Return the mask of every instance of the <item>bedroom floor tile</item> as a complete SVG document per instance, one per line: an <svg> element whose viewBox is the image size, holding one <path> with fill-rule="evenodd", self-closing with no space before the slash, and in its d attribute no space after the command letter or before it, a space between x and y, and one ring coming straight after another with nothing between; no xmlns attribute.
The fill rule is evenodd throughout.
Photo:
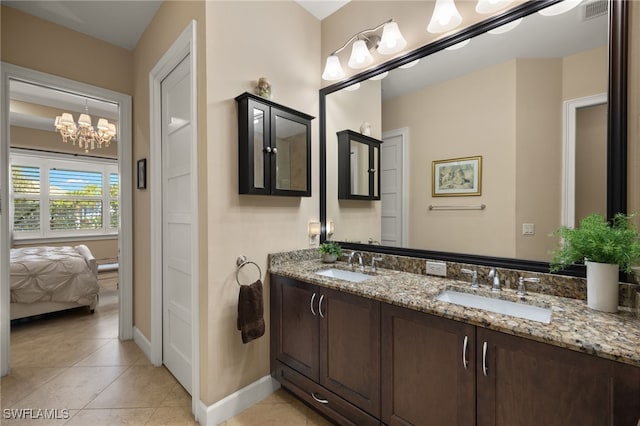
<svg viewBox="0 0 640 426"><path fill-rule="evenodd" d="M154 413L155 408L135 408L133 409L96 409L82 410L71 418L65 425L72 425L87 426L85 425L100 426L127 425L145 425Z"/></svg>
<svg viewBox="0 0 640 426"><path fill-rule="evenodd" d="M61 339L54 341L47 340L17 345L11 345L11 361L12 367L69 367L91 354L101 347L108 343L109 339L93 339L75 340Z"/></svg>
<svg viewBox="0 0 640 426"><path fill-rule="evenodd" d="M142 358L147 359L142 352L133 341L121 341L113 339L93 353L75 364L77 366L128 366L136 364Z"/></svg>

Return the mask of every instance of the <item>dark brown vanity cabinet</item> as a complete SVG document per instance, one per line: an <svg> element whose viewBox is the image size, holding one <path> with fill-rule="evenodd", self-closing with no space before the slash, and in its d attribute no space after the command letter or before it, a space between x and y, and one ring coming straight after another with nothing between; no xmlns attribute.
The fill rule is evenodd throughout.
<svg viewBox="0 0 640 426"><path fill-rule="evenodd" d="M271 275L271 369L274 376L286 388L340 424L379 424L380 408L380 302L312 285L284 277Z"/></svg>
<svg viewBox="0 0 640 426"><path fill-rule="evenodd" d="M245 93L235 98L238 105L239 164L239 193L288 196L311 196L311 121L314 117L249 93Z"/></svg>
<svg viewBox="0 0 640 426"><path fill-rule="evenodd" d="M338 141L338 199L380 200L380 149L381 141L351 130L344 130L337 133Z"/></svg>
<svg viewBox="0 0 640 426"><path fill-rule="evenodd" d="M640 418L640 368L630 366L542 343L403 308L382 304L382 421L389 425L416 425L539 426L592 425L613 426L624 425L635 426Z"/></svg>
<svg viewBox="0 0 640 426"><path fill-rule="evenodd" d="M388 425L415 425L462 426L475 424L475 327L461 322L450 320L400 307L382 304L382 337L381 341L382 355L382 421Z"/></svg>

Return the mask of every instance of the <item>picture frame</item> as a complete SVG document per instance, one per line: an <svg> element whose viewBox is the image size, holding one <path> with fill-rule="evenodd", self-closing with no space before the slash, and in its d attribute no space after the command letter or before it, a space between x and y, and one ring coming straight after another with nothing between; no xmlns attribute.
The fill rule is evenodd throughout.
<svg viewBox="0 0 640 426"><path fill-rule="evenodd" d="M467 157L432 161L432 197L438 197L465 196L480 196L482 184L482 156Z"/></svg>
<svg viewBox="0 0 640 426"><path fill-rule="evenodd" d="M147 187L146 170L146 164L147 160L145 159L141 159L137 161L137 189L146 189Z"/></svg>

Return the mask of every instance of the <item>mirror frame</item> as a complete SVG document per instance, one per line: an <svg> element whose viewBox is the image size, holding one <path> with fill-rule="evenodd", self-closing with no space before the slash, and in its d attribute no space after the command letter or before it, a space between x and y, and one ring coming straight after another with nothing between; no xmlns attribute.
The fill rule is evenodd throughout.
<svg viewBox="0 0 640 426"><path fill-rule="evenodd" d="M625 0L609 0L609 57L607 153L607 215L612 218L617 212L627 213L627 113L628 25L629 7ZM423 46L402 56L324 88L319 91L320 122L320 220L322 225L320 239L321 243L326 242L327 220L326 209L327 205L326 182L326 96L353 84L436 52L514 20L531 14L562 0L543 0L532 2L525 2L501 14L485 20L463 29L456 33ZM539 261L417 249L340 242L343 249L364 251L426 259L430 259L548 273L550 263ZM559 273L565 275L586 277L584 265L574 265Z"/></svg>

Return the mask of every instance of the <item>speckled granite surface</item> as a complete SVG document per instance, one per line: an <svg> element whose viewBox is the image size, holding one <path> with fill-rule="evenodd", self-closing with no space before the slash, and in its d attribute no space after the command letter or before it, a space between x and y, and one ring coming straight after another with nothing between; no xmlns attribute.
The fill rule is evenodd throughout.
<svg viewBox="0 0 640 426"><path fill-rule="evenodd" d="M444 290L450 288L466 292L473 292L490 297L496 297L496 293L491 293L487 284L481 279L481 290L470 290L468 279L460 280L422 275L419 270L415 273L381 268L376 275L360 284L316 275L315 272L332 267L348 269L345 261L330 265L321 262L316 250L302 250L300 251L270 255L270 272L276 274L300 280L424 312L566 348L629 364L640 366L640 318L630 311L613 314L599 312L588 309L584 300L557 296L529 291L523 301L515 294L515 290L506 288L497 297L513 301L519 301L552 309L551 324L546 324L438 301L434 298ZM420 264L424 266L424 260L420 259Z"/></svg>

